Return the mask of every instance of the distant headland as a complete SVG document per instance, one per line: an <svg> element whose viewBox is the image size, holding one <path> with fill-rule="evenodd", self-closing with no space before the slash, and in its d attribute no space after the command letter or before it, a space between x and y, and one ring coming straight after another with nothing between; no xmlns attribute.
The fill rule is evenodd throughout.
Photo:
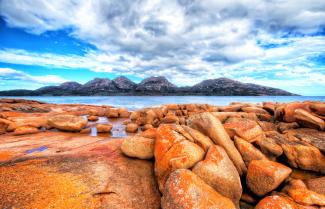
<svg viewBox="0 0 325 209"><path fill-rule="evenodd" d="M129 96L137 95L141 96L158 95L189 95L212 96L260 96L264 95L277 96L291 96L295 94L279 89L265 86L248 83L244 83L226 78L209 79L192 86L178 87L162 76L150 77L143 80L137 84L124 76L120 76L112 80L105 78L96 78L88 82L83 85L76 82L65 82L58 86L48 86L33 90L18 89L14 90L0 91L0 96L112 96L110 95L118 96L122 95Z"/></svg>

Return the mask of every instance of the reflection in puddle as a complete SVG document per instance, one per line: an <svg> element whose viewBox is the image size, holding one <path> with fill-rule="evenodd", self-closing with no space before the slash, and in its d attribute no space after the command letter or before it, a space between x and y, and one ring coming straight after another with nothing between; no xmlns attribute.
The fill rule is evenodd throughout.
<svg viewBox="0 0 325 209"><path fill-rule="evenodd" d="M110 134L108 134L110 138L123 138L128 136L131 134L128 134L125 130L125 125L123 125L123 122L128 119L126 118L109 119L105 117L99 117L97 121L91 122L93 121L89 121L88 124L91 128L90 136L96 136L98 135L97 131L96 124L112 124L113 126L113 127ZM99 133L101 134L99 135L107 135L105 134Z"/></svg>
<svg viewBox="0 0 325 209"><path fill-rule="evenodd" d="M91 131L90 136L97 136L97 128L95 127L91 127Z"/></svg>

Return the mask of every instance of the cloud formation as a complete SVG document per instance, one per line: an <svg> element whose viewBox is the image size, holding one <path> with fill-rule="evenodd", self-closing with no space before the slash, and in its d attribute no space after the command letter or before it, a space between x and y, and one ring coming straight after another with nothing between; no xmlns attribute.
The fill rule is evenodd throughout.
<svg viewBox="0 0 325 209"><path fill-rule="evenodd" d="M37 76L33 76L21 71L16 70L9 68L0 68L0 82L3 81L23 81L32 82L38 84L58 84L68 81L56 75Z"/></svg>
<svg viewBox="0 0 325 209"><path fill-rule="evenodd" d="M324 37L325 19L325 0L230 0L226 1L204 0L99 0L91 1L61 0L52 1L36 0L0 0L1 6L1 15L10 27L16 27L21 28L31 33L40 35L48 31L64 30L68 29L72 37L85 41L94 45L98 50L90 51L84 56L70 56L54 54L40 54L22 50L4 49L0 51L0 61L30 65L52 66L70 68L87 68L93 71L135 75L139 77L155 75L163 75L180 85L185 84L192 84L204 79L222 76L267 85L280 84L276 87L284 88L292 91L285 81L293 84L315 82L325 88L324 79L325 72L324 64L314 65L311 60L325 53Z"/></svg>

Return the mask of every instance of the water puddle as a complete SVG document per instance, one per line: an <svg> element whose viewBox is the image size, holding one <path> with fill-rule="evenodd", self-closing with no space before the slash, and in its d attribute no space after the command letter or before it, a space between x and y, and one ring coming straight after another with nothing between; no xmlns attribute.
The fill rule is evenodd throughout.
<svg viewBox="0 0 325 209"><path fill-rule="evenodd" d="M36 148L25 151L26 154L31 154L35 152L41 152L46 150L49 148L46 146L43 146Z"/></svg>

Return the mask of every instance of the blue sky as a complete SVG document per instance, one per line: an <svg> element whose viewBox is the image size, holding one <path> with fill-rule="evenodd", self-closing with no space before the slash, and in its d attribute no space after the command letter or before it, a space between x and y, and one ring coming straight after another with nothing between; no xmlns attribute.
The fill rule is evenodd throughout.
<svg viewBox="0 0 325 209"><path fill-rule="evenodd" d="M248 83L254 83L279 88L302 95L325 95L325 0L235 0L223 1L207 0L203 1L197 0L97 0L91 1L61 0L52 1L38 0L0 0L0 90L25 88L34 89L47 85L57 85L66 81L74 81L84 83L96 77L106 77L112 79L123 74L136 82L146 77L160 75L166 76L172 82L180 86L195 84L205 79L225 77Z"/></svg>

